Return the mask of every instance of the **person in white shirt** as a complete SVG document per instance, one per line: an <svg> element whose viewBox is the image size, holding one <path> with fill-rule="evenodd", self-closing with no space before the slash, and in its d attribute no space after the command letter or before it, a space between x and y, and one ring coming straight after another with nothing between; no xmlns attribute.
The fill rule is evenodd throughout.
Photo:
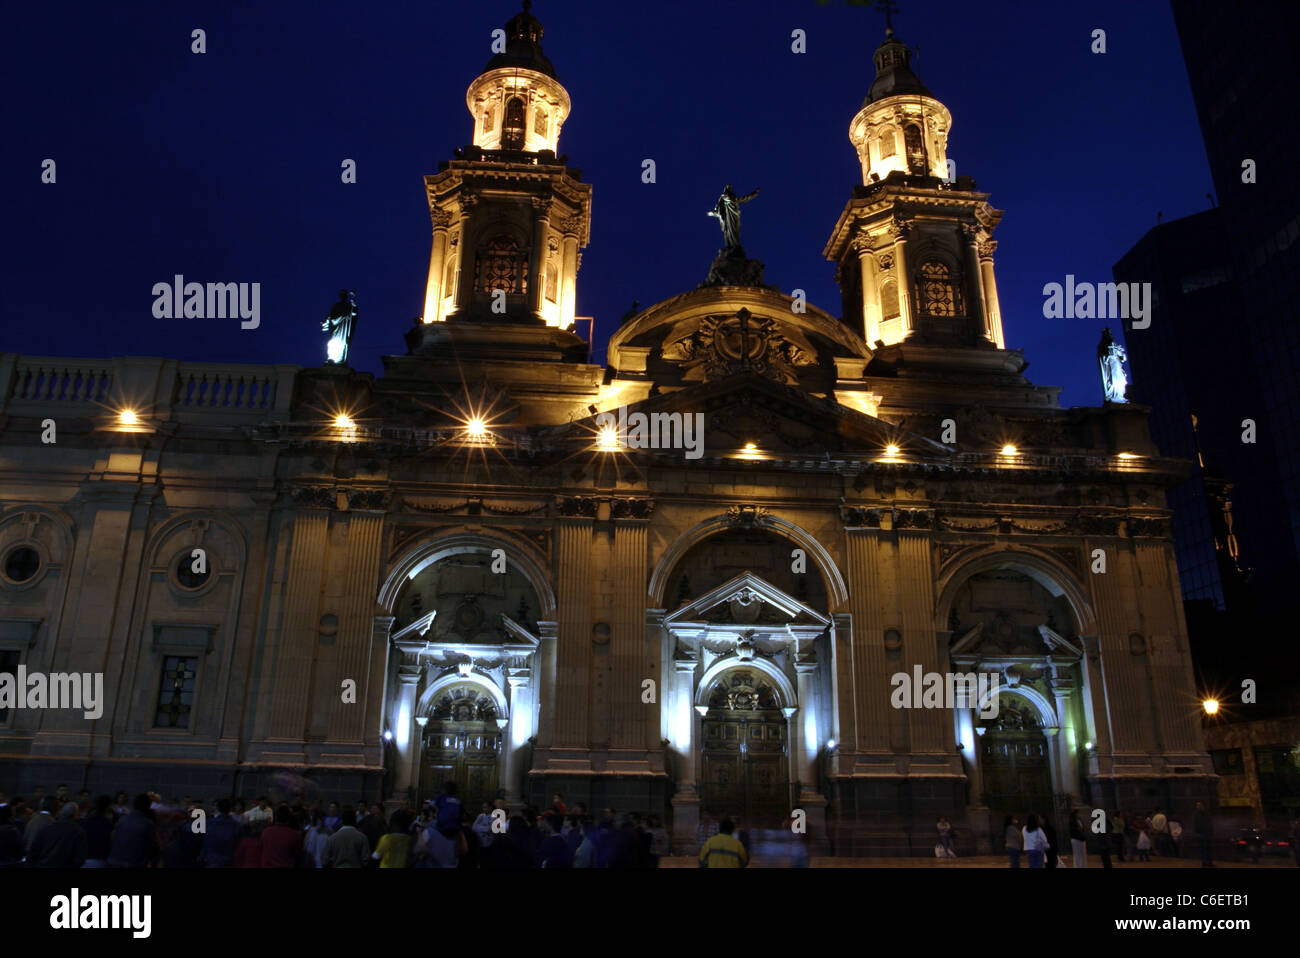
<svg viewBox="0 0 1300 958"><path fill-rule="evenodd" d="M1045 832L1041 829L1037 816L1030 813L1022 830L1023 847L1029 862L1028 868L1044 868L1044 853L1049 845Z"/></svg>
<svg viewBox="0 0 1300 958"><path fill-rule="evenodd" d="M486 802L482 802L481 811L472 825L472 830L477 837L480 847L488 847L493 841L492 824L492 807Z"/></svg>

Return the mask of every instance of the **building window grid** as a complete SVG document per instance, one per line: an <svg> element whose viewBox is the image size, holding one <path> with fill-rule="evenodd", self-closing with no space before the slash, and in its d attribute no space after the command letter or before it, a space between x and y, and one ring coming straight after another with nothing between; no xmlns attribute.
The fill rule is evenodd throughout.
<svg viewBox="0 0 1300 958"><path fill-rule="evenodd" d="M192 710L198 659L190 656L166 656L164 660L154 727L188 729Z"/></svg>

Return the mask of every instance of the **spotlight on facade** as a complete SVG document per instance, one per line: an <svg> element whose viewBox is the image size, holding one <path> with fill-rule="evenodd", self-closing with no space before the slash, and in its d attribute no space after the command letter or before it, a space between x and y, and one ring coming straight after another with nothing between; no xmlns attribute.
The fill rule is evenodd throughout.
<svg viewBox="0 0 1300 958"><path fill-rule="evenodd" d="M1005 444L1001 449L1000 454L1003 456L1014 456L1018 454L1018 450L1016 446L1012 444Z"/></svg>
<svg viewBox="0 0 1300 958"><path fill-rule="evenodd" d="M1089 741L1084 744L1085 750L1091 751L1094 747L1094 742Z"/></svg>
<svg viewBox="0 0 1300 958"><path fill-rule="evenodd" d="M133 409L122 409L118 414L118 424L124 426L133 427L139 425L139 418L137 414Z"/></svg>
<svg viewBox="0 0 1300 958"><path fill-rule="evenodd" d="M388 742L392 742L394 737L391 730L385 730L383 734L383 738Z"/></svg>
<svg viewBox="0 0 1300 958"><path fill-rule="evenodd" d="M1211 698L1207 698L1202 703L1204 711L1207 715L1215 715L1219 710L1219 702L1215 699Z"/></svg>
<svg viewBox="0 0 1300 958"><path fill-rule="evenodd" d="M834 738L828 740L826 747L828 751L832 751L836 748L837 742Z"/></svg>
<svg viewBox="0 0 1300 958"><path fill-rule="evenodd" d="M756 459L760 458L757 445L751 441L744 444L739 455L740 458L749 459Z"/></svg>
<svg viewBox="0 0 1300 958"><path fill-rule="evenodd" d="M898 457L900 450L899 446L894 444L890 444L886 446L885 453L887 457Z"/></svg>
<svg viewBox="0 0 1300 958"><path fill-rule="evenodd" d="M418 716L415 720L419 727L424 728L429 720L427 716Z"/></svg>
<svg viewBox="0 0 1300 958"><path fill-rule="evenodd" d="M355 421L345 414L338 414L334 420L334 426L339 429L345 431L349 431L355 429Z"/></svg>
<svg viewBox="0 0 1300 958"><path fill-rule="evenodd" d="M1117 458L1124 460L1132 460L1138 458L1138 455L1128 452L1121 452L1117 454Z"/></svg>
<svg viewBox="0 0 1300 958"><path fill-rule="evenodd" d="M619 446L617 427L612 424L606 424L599 429L597 437L597 446L600 451L607 452L617 451Z"/></svg>
<svg viewBox="0 0 1300 958"><path fill-rule="evenodd" d="M465 434L468 439L475 442L481 442L486 441L489 437L489 432L488 427L485 421L482 417L473 417L465 425Z"/></svg>

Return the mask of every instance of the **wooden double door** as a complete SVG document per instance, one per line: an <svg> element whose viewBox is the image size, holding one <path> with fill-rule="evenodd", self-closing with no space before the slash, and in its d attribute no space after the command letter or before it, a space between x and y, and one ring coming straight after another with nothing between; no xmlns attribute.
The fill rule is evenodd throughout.
<svg viewBox="0 0 1300 958"><path fill-rule="evenodd" d="M703 723L701 786L701 807L704 814L714 817L738 817L746 826L776 826L789 815L791 807L787 722L780 710L748 711L713 708L706 713Z"/></svg>
<svg viewBox="0 0 1300 958"><path fill-rule="evenodd" d="M499 758L502 734L494 721L434 721L428 722L423 733L419 804L442 793L446 781L456 781L463 808L477 816L482 801L490 802L496 797L499 786Z"/></svg>
<svg viewBox="0 0 1300 958"><path fill-rule="evenodd" d="M1053 793L1047 739L1040 729L1024 729L1002 730L991 728L979 739L984 802L992 810L1023 815L1027 813L1049 814L1053 812Z"/></svg>

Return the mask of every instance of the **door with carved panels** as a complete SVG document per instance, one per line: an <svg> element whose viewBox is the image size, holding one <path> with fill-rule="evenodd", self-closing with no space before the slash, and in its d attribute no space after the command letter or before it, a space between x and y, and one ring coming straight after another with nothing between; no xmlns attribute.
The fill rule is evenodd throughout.
<svg viewBox="0 0 1300 958"><path fill-rule="evenodd" d="M1050 813L1053 808L1051 770L1047 739L1030 709L1004 706L996 718L985 724L979 742L984 803L994 810L1010 813Z"/></svg>
<svg viewBox="0 0 1300 958"><path fill-rule="evenodd" d="M777 825L789 814L788 739L786 720L779 708L775 691L755 671L739 670L724 674L710 691L709 708L703 720L701 798L703 813L712 817L737 816L748 826Z"/></svg>
<svg viewBox="0 0 1300 958"><path fill-rule="evenodd" d="M456 781L463 808L477 815L481 803L495 799L499 786L499 758L502 734L498 726L495 702L480 690L463 686L448 690L434 702L431 717L423 732L418 803L435 797L442 792L445 781Z"/></svg>

